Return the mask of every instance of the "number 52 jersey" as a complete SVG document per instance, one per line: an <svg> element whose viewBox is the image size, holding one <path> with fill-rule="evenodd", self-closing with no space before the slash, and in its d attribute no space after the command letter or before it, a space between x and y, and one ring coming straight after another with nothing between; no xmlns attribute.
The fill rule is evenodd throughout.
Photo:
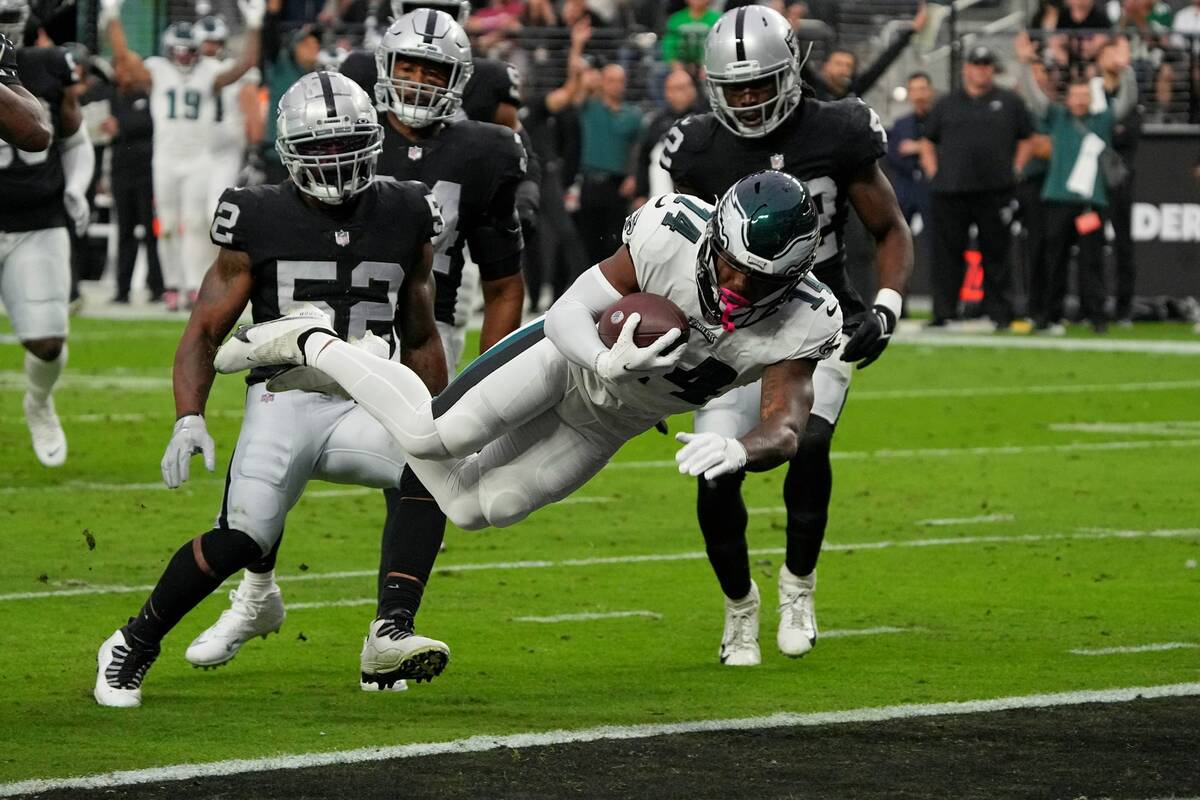
<svg viewBox="0 0 1200 800"><path fill-rule="evenodd" d="M359 338L369 330L391 343L398 293L406 272L420 265L424 246L441 232L441 216L429 190L423 184L378 178L336 217L307 203L290 180L283 183L226 190L219 200L210 234L214 245L248 254L252 271L251 311L254 323L275 319L299 304L312 303L329 313L336 332L345 339ZM278 367L252 370L247 382L256 383L273 375Z"/></svg>
<svg viewBox="0 0 1200 800"><path fill-rule="evenodd" d="M591 406L604 413L605 420L619 420L637 433L669 415L694 410L720 394L758 380L766 366L782 361L803 359L824 360L839 344L842 321L840 305L828 288L810 276L800 283L789 301L773 314L749 326L726 332L719 323L709 323L701 313L696 277L701 238L714 207L690 195L668 194L653 198L626 220L622 238L629 250L640 290L669 298L687 314L690 330L682 358L671 372L622 384L607 382L591 371L574 365L576 383L582 387Z"/></svg>

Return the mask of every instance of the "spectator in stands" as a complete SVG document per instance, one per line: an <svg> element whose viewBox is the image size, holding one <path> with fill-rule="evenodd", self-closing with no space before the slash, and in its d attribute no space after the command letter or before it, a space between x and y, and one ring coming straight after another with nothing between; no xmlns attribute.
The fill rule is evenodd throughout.
<svg viewBox="0 0 1200 800"><path fill-rule="evenodd" d="M1057 29L1059 17L1064 13L1062 0L1041 0L1030 20L1029 29L1045 31L1052 31Z"/></svg>
<svg viewBox="0 0 1200 800"><path fill-rule="evenodd" d="M1070 82L1064 104L1051 103L1035 82L1030 66L1037 56L1029 37L1022 32L1015 41L1015 50L1021 63L1020 84L1035 114L1044 119L1052 143L1050 163L1041 198L1045 201L1046 245L1043 263L1034 270L1029 306L1036 331L1053 332L1060 330L1066 286L1066 274L1072 245L1078 245L1078 276L1081 312L1098 334L1107 331L1102 255L1104 223L1101 216L1108 204L1102 154L1111 145L1114 121L1123 118L1136 104L1136 79L1131 67L1122 66L1119 92L1111 107L1104 97L1093 107L1093 93L1088 81L1079 75Z"/></svg>
<svg viewBox="0 0 1200 800"><path fill-rule="evenodd" d="M1192 0L1191 4L1178 10L1175 14L1172 23L1172 30L1177 33L1200 36L1200 0Z"/></svg>
<svg viewBox="0 0 1200 800"><path fill-rule="evenodd" d="M274 147L276 135L276 119L275 110L281 97L301 76L318 68L321 51L322 28L315 25L305 25L293 33L284 47L280 23L284 0L268 0L267 11L263 24L262 47L265 83L269 96L263 141L260 151L267 182L278 183L289 177Z"/></svg>
<svg viewBox="0 0 1200 800"><path fill-rule="evenodd" d="M907 99L913 110L910 114L898 118L888 132L888 144L887 163L900 206L911 228L915 215L920 215L923 228L929 226L932 220L929 185L920 163L921 143L925 136L925 124L934 102L934 93L930 76L923 71L911 74L906 82Z"/></svg>
<svg viewBox="0 0 1200 800"><path fill-rule="evenodd" d="M620 244L620 231L636 188L633 163L636 146L641 136L642 118L637 108L624 100L626 85L626 71L618 64L609 64L601 70L599 87L596 94L584 100L580 109L581 139L581 183L579 227L591 263L597 263L612 254Z"/></svg>
<svg viewBox="0 0 1200 800"><path fill-rule="evenodd" d="M526 4L519 21L523 26L534 27L556 27L559 23L558 16L551 0L530 0Z"/></svg>
<svg viewBox="0 0 1200 800"><path fill-rule="evenodd" d="M152 172L153 130L149 98L138 79L138 74L127 58L118 58L113 62L116 90L111 102L111 116L101 122L101 130L112 138L110 185L117 232L117 290L114 303L129 303L131 283L139 245L136 230L140 225L147 258L147 281L153 303L163 297L164 287L154 227L153 188Z"/></svg>
<svg viewBox="0 0 1200 800"><path fill-rule="evenodd" d="M854 53L842 48L834 48L823 63L819 73L814 70L809 62L805 62L802 72L804 80L812 86L818 99L831 100L849 96L861 96L871 89L883 74L906 48L914 35L922 30L930 18L923 2L909 26L900 31L889 46L881 52L866 70L857 75L857 59Z"/></svg>
<svg viewBox="0 0 1200 800"><path fill-rule="evenodd" d="M635 174L637 186L634 207L639 208L649 197L672 191L672 183L669 175L659 165L663 136L682 118L698 110L698 93L689 72L679 69L669 73L664 82L665 106L648 123L638 148L637 170Z"/></svg>
<svg viewBox="0 0 1200 800"><path fill-rule="evenodd" d="M1141 115L1136 104L1125 116L1114 119L1111 147L1124 167L1123 174L1110 174L1106 183L1109 203L1109 212L1114 234L1114 251L1116 285L1114 317L1122 327L1131 324L1136 275L1132 234L1132 218L1134 171L1137 147L1141 134ZM1097 58L1098 77L1094 79L1100 81L1110 106L1114 105L1119 95L1122 74L1131 61L1129 40L1119 36L1102 47Z"/></svg>
<svg viewBox="0 0 1200 800"><path fill-rule="evenodd" d="M524 3L519 0L492 0L471 14L465 26L467 32L472 38L472 47L476 57L482 56L507 39L521 28L520 18L524 10Z"/></svg>
<svg viewBox="0 0 1200 800"><path fill-rule="evenodd" d="M958 299L965 269L963 255L967 247L969 226L976 224L984 272L985 309L998 330L1007 330L1013 319L1008 252L1010 239L1005 217L1015 180L1027 161L1033 127L1025 105L1017 94L994 85L996 57L989 47L978 45L968 51L962 70L962 88L937 100L926 121L921 156L922 169L931 179L934 243L933 304L933 326L941 326L958 317Z"/></svg>
<svg viewBox="0 0 1200 800"><path fill-rule="evenodd" d="M1184 111L1173 106L1173 92L1176 72L1175 64L1180 62L1180 54L1171 49L1167 34L1171 31L1172 21L1169 8L1152 0L1124 0L1118 27L1132 37L1132 61L1140 85L1152 88L1154 104L1147 104L1147 121L1170 122L1184 121ZM1180 67L1186 71L1186 66L1180 63Z"/></svg>
<svg viewBox="0 0 1200 800"><path fill-rule="evenodd" d="M702 61L705 41L708 33L722 14L711 7L711 0L688 0L686 7L670 16L667 21L665 33L662 40L662 57L671 70L684 69L695 75Z"/></svg>
<svg viewBox="0 0 1200 800"><path fill-rule="evenodd" d="M563 0L560 15L561 21L563 25L570 27L585 19L594 27L606 26L606 20L601 16L588 8L587 0Z"/></svg>
<svg viewBox="0 0 1200 800"><path fill-rule="evenodd" d="M1095 0L1064 0L1064 13L1058 13L1055 29L1061 31L1091 31L1106 30L1112 27L1112 22L1103 9L1097 6Z"/></svg>

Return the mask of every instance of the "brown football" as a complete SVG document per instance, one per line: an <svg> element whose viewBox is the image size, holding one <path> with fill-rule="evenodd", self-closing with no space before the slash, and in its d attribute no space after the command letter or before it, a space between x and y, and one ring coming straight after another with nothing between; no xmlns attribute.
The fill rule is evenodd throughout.
<svg viewBox="0 0 1200 800"><path fill-rule="evenodd" d="M606 347L611 347L619 336L625 321L633 313L640 313L640 321L634 335L634 341L638 347L647 347L672 328L678 328L683 332L667 353L688 341L689 329L687 316L680 307L666 297L643 292L637 292L624 296L604 311L598 323L599 337Z"/></svg>

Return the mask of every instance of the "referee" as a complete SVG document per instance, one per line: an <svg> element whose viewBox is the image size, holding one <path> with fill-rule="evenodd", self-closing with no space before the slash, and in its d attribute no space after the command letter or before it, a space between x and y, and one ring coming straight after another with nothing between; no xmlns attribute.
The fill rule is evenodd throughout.
<svg viewBox="0 0 1200 800"><path fill-rule="evenodd" d="M940 98L926 119L921 161L924 174L931 177L934 252L932 325L940 326L958 317L958 297L965 270L963 253L967 249L970 224L976 224L984 272L984 309L999 331L1008 329L1013 319L1010 267L1008 263L1009 233L1002 214L1009 202L1019 172L1029 158L1033 125L1025 104L1017 94L994 85L996 59L992 49L981 45L971 48L964 63L962 87Z"/></svg>

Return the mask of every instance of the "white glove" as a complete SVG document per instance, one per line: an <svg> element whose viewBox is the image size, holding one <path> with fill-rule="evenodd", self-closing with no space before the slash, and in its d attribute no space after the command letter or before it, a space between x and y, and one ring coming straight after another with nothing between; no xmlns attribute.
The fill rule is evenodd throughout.
<svg viewBox="0 0 1200 800"><path fill-rule="evenodd" d="M101 17L108 20L119 18L122 5L122 0L100 0Z"/></svg>
<svg viewBox="0 0 1200 800"><path fill-rule="evenodd" d="M86 234L90 219L90 208L86 198L71 191L65 191L64 196L64 207L73 224L76 236L82 237Z"/></svg>
<svg viewBox="0 0 1200 800"><path fill-rule="evenodd" d="M673 368L682 356L684 348L680 347L668 354L662 355L681 335L681 331L676 328L666 332L649 346L639 348L634 342L634 336L641 315L633 312L627 319L616 342L609 349L598 354L593 369L604 379L618 383L630 381L643 377L668 371Z"/></svg>
<svg viewBox="0 0 1200 800"><path fill-rule="evenodd" d="M266 5L265 0L238 0L237 4L245 22L246 27L252 29L261 29L264 16L266 12Z"/></svg>
<svg viewBox="0 0 1200 800"><path fill-rule="evenodd" d="M711 480L722 475L734 473L742 469L747 461L747 453L743 445L736 439L724 437L714 433L693 433L681 432L676 434L676 440L685 444L675 455L680 473L695 476L703 475L706 480Z"/></svg>
<svg viewBox="0 0 1200 800"><path fill-rule="evenodd" d="M164 482L171 489L177 488L189 479L190 458L196 454L203 453L205 466L209 472L215 471L215 443L207 430L204 418L199 415L188 415L176 421L172 437L167 447L161 462L161 469Z"/></svg>

